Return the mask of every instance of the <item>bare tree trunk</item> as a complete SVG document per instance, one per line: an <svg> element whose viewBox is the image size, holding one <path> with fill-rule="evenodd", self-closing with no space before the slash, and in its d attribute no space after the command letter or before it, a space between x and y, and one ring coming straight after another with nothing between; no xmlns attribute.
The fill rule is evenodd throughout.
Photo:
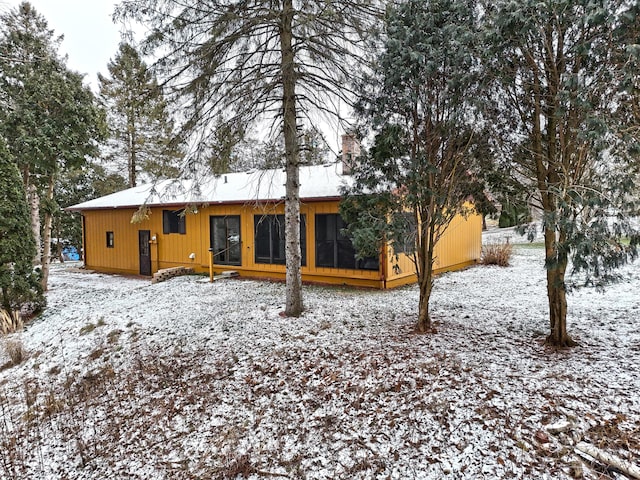
<svg viewBox="0 0 640 480"><path fill-rule="evenodd" d="M296 75L292 42L292 25L294 12L292 0L284 0L280 30L280 38L282 57L281 63L283 87L283 115L286 169L285 229L286 250L286 302L285 315L290 316L298 316L303 312L301 269L300 222L299 179L299 147L297 133L296 104L295 97Z"/></svg>
<svg viewBox="0 0 640 480"><path fill-rule="evenodd" d="M571 347L577 344L568 336L566 319L567 315L567 306L565 276L567 265L567 259L565 254L556 254L557 248L554 231L547 229L545 231L545 246L547 270L547 288L549 308L550 328L550 334L547 338L547 343L554 346L563 347Z"/></svg>
<svg viewBox="0 0 640 480"><path fill-rule="evenodd" d="M55 256L59 259L60 263L64 263L65 261L63 251L63 243L59 240L61 240L60 225L60 221L56 222L56 240L57 238Z"/></svg>
<svg viewBox="0 0 640 480"><path fill-rule="evenodd" d="M433 285L433 281L429 273L429 278L424 278L420 281L419 288L420 292L419 299L419 315L416 330L419 333L426 333L432 331L431 317L430 319L429 307L430 297Z"/></svg>
<svg viewBox="0 0 640 480"><path fill-rule="evenodd" d="M43 291L47 291L51 257L51 235L53 214L47 209L44 216L43 239L42 262L42 272L41 283ZM47 188L47 200L51 203L53 199L55 180L53 174L49 180L49 184Z"/></svg>
<svg viewBox="0 0 640 480"><path fill-rule="evenodd" d="M434 241L434 233L430 214L421 220L429 225L423 228L423 232L419 248L421 252L419 256L420 268L419 288L420 292L419 301L419 315L416 327L416 331L420 333L432 332L432 325L429 310L430 297L433 286L433 263Z"/></svg>
<svg viewBox="0 0 640 480"><path fill-rule="evenodd" d="M40 265L42 256L41 232L40 211L40 199L35 185L29 184L27 187L29 209L30 207L31 225L36 248L36 253L33 262L34 266Z"/></svg>
<svg viewBox="0 0 640 480"><path fill-rule="evenodd" d="M135 138L135 127L133 124L133 120L129 119L128 132L129 151L128 152L128 165L129 187L135 187L137 184L136 168L137 164Z"/></svg>

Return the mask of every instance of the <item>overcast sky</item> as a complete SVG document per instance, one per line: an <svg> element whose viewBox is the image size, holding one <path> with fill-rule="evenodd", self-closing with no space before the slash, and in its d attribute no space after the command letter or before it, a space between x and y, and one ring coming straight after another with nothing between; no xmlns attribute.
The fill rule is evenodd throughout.
<svg viewBox="0 0 640 480"><path fill-rule="evenodd" d="M108 74L107 65L110 59L115 57L120 42L122 26L114 24L111 19L114 7L120 0L28 0L31 4L47 20L49 27L54 30L56 35L64 35L60 53L68 55L68 67L85 75L85 81L97 94L98 88L97 73ZM339 126L327 123L327 119L317 120L334 152L339 149L339 135L343 132ZM23 0L0 0L0 12L5 13L8 9L17 7Z"/></svg>
<svg viewBox="0 0 640 480"><path fill-rule="evenodd" d="M113 23L111 17L114 5L119 2L110 0L28 0L36 10L46 18L50 28L54 30L57 35L64 35L64 39L61 45L61 54L68 54L68 66L72 69L85 74L86 83L91 85L92 89L97 90L97 72L107 74L107 62L115 56L120 40L120 26ZM0 11L4 13L9 9L17 7L23 0L0 0Z"/></svg>

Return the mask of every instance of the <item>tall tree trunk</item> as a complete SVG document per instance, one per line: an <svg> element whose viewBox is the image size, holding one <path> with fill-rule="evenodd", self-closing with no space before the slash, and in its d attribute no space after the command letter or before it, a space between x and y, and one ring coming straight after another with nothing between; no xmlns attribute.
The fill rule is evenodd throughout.
<svg viewBox="0 0 640 480"><path fill-rule="evenodd" d="M30 211L31 223L36 249L36 253L33 262L34 266L41 265L42 252L41 233L40 210L40 199L35 185L30 184L27 186L28 198L28 203Z"/></svg>
<svg viewBox="0 0 640 480"><path fill-rule="evenodd" d="M42 270L41 283L43 291L47 291L48 287L48 280L50 268L51 256L51 236L53 215L50 209L46 209L44 217L43 236L42 265ZM49 184L47 188L47 201L51 204L53 200L55 180L53 174L49 180Z"/></svg>
<svg viewBox="0 0 640 480"><path fill-rule="evenodd" d="M55 255L61 263L65 262L63 251L63 244L61 241L60 223L58 220L56 223L55 231L56 229L56 240L57 238Z"/></svg>
<svg viewBox="0 0 640 480"><path fill-rule="evenodd" d="M547 272L547 288L549 308L550 330L550 334L547 338L547 343L554 346L563 347L571 347L577 344L568 336L566 319L567 315L567 306L565 276L568 261L567 260L566 254L558 254L555 235L554 231L550 229L545 229L545 249Z"/></svg>
<svg viewBox="0 0 640 480"><path fill-rule="evenodd" d="M301 270L300 221L299 176L299 147L297 134L296 101L295 97L296 75L292 42L292 27L294 12L292 0L284 0L280 30L280 38L282 58L281 63L283 90L283 119L286 167L285 232L286 247L285 251L286 259L286 302L285 315L290 316L299 316L303 310Z"/></svg>
<svg viewBox="0 0 640 480"><path fill-rule="evenodd" d="M424 229L419 247L420 251L419 258L421 274L419 280L419 313L416 331L420 333L426 333L432 331L432 325L429 310L430 297L433 286L433 263L434 241L434 234L433 227L430 216L426 219L421 219L428 224Z"/></svg>
<svg viewBox="0 0 640 480"><path fill-rule="evenodd" d="M136 166L137 168L136 148L135 141L136 143L135 132L135 126L132 119L128 119L128 140L129 144L128 155L128 165L129 187L135 187L137 183Z"/></svg>

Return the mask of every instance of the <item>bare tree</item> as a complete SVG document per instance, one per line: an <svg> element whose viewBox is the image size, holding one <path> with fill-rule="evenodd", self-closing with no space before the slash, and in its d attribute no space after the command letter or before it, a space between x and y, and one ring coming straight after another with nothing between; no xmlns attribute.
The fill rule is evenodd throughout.
<svg viewBox="0 0 640 480"><path fill-rule="evenodd" d="M341 105L350 104L354 96L347 81L363 69L356 67L369 32L376 24L381 12L376 0L351 1L305 0L207 0L191 3L178 0L124 0L116 10L116 18L128 18L146 25L150 30L143 44L146 52L155 52L157 73L171 89L175 99L180 100L184 116L183 134L205 139L214 124L222 117L235 124L267 122L273 132L281 133L284 139L287 180L285 206L286 236L286 282L287 286L286 315L297 316L302 312L299 187L300 128L311 123L311 113L339 114ZM197 151L196 158L205 152Z"/></svg>

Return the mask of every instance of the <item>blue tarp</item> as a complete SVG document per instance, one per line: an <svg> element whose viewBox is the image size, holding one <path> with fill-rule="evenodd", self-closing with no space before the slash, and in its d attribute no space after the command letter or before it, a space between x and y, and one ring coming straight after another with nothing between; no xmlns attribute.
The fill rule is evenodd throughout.
<svg viewBox="0 0 640 480"><path fill-rule="evenodd" d="M77 261L81 258L75 246L68 246L63 248L62 253L64 260L71 261Z"/></svg>

